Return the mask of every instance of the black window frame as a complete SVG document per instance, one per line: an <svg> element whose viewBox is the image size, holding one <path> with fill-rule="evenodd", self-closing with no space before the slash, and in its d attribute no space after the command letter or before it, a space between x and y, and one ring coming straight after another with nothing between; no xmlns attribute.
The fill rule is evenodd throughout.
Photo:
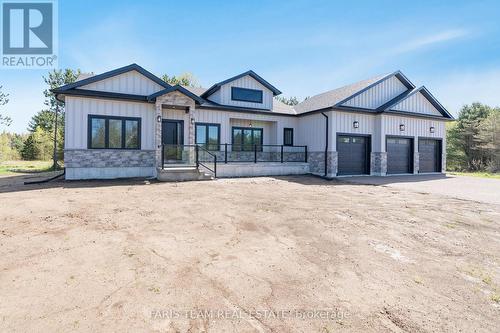
<svg viewBox="0 0 500 333"><path fill-rule="evenodd" d="M208 123L196 122L195 125L195 144L199 145L203 145L207 150L212 151L216 151L220 150L220 145L221 129L221 125L216 123ZM215 149L210 149L208 142L209 130L208 131L209 126L213 126L217 127L218 134L217 137L217 148ZM206 131L205 138L205 144L199 144L197 141L198 126L205 126ZM210 146L215 146L211 144Z"/></svg>
<svg viewBox="0 0 500 333"><path fill-rule="evenodd" d="M284 128L283 131L283 145L286 146L293 146L294 144L294 129L292 128ZM291 143L287 143L286 140L286 133L287 131L291 132Z"/></svg>
<svg viewBox="0 0 500 333"><path fill-rule="evenodd" d="M235 101L239 101L253 103L262 104L263 102L263 90L245 88L239 87L233 87L235 86L231 87L231 100ZM235 91L238 90L250 92L258 92L259 94L259 99L257 100L252 100L241 98L235 97Z"/></svg>
<svg viewBox="0 0 500 333"><path fill-rule="evenodd" d="M141 150L141 126L142 118L138 117L131 117L113 116L101 115L89 114L88 117L87 140L87 149L96 149L119 150ZM92 147L92 119L105 119L105 136L104 140L105 146L103 147ZM122 120L121 137L121 147L109 148L109 119L114 120ZM137 136L138 142L137 147L133 148L126 148L126 121L137 121Z"/></svg>
<svg viewBox="0 0 500 333"><path fill-rule="evenodd" d="M252 151L254 150L254 146L257 145L257 150L262 152L263 148L263 136L264 132L263 128L247 127L233 126L231 131L232 149L234 151ZM239 144L240 145L235 145L234 140L234 134L235 130L241 130L243 136L243 131L246 130L251 130L252 132L252 144L250 145L252 149L250 150L239 149L244 147L243 143ZM255 144L254 139L254 131L260 131L261 135L260 136L260 142L259 144Z"/></svg>

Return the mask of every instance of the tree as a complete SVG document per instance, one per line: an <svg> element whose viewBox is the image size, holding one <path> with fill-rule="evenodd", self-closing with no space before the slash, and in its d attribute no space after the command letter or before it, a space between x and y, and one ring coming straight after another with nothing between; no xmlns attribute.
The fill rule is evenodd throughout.
<svg viewBox="0 0 500 333"><path fill-rule="evenodd" d="M195 87L199 87L199 85L198 81L192 73L186 72L178 76L170 76L167 74L162 75L162 80L171 85L178 85Z"/></svg>
<svg viewBox="0 0 500 333"><path fill-rule="evenodd" d="M47 109L39 111L33 116L28 125L28 130L30 134L25 141L22 150L22 157L25 159L47 159L48 153L47 143L51 141L52 149L52 154L56 153L54 157L62 158L64 131L64 104L56 99L54 94L52 93L52 89L75 82L81 73L79 69L75 70L71 69L66 69L62 70L52 70L43 78L48 87L43 91L45 98L44 104L47 106ZM55 134L57 138L57 146L54 146L54 138ZM57 135L55 133L57 126Z"/></svg>
<svg viewBox="0 0 500 333"><path fill-rule="evenodd" d="M30 133L33 133L36 129L38 127L47 132L53 133L54 129L55 119L55 112L48 110L41 110L34 115L29 122L27 128ZM58 119L58 127L63 129L64 123L64 116L61 115Z"/></svg>
<svg viewBox="0 0 500 333"><path fill-rule="evenodd" d="M64 104L60 101L57 100L51 90L67 84L73 83L77 80L81 73L79 69L75 70L71 69L65 69L63 70L53 70L49 72L47 77L43 77L44 81L48 86L43 93L45 97L44 103L50 111L55 112L57 106L60 113L64 113Z"/></svg>
<svg viewBox="0 0 500 333"><path fill-rule="evenodd" d="M274 97L279 101L287 105L293 106L298 104L300 103L297 97L293 96L288 98L286 97L278 96Z"/></svg>
<svg viewBox="0 0 500 333"><path fill-rule="evenodd" d="M6 105L9 101L8 96L9 95L2 92L2 86L0 86L0 106ZM0 125L2 124L7 126L11 126L10 125L12 122L11 118L7 116L3 116L0 112Z"/></svg>
<svg viewBox="0 0 500 333"><path fill-rule="evenodd" d="M500 109L497 108L492 110L488 117L483 120L479 126L479 130L478 137L480 144L480 148L483 149L488 161L486 167L487 170L491 172L500 172Z"/></svg>
<svg viewBox="0 0 500 333"><path fill-rule="evenodd" d="M53 137L51 133L45 131L41 128L37 127L34 132L29 135L24 144L21 154L22 158L26 160L48 160L52 157L53 149Z"/></svg>
<svg viewBox="0 0 500 333"><path fill-rule="evenodd" d="M465 155L465 160L468 170L473 171L484 169L488 162L488 157L485 153L484 149L481 148L481 143L478 136L481 122L488 117L492 110L492 108L477 102L470 105L466 105L460 110L454 139L459 149L461 149Z"/></svg>

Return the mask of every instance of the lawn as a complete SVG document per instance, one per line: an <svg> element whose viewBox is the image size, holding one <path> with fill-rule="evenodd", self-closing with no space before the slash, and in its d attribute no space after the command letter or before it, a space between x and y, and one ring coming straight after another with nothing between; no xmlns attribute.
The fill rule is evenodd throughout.
<svg viewBox="0 0 500 333"><path fill-rule="evenodd" d="M480 172L450 172L448 173L452 175L465 176L478 177L483 178L487 178L500 179L500 173Z"/></svg>
<svg viewBox="0 0 500 333"><path fill-rule="evenodd" d="M8 175L18 173L28 173L45 172L50 170L52 166L52 161L29 161L18 160L14 161L0 161L0 175Z"/></svg>

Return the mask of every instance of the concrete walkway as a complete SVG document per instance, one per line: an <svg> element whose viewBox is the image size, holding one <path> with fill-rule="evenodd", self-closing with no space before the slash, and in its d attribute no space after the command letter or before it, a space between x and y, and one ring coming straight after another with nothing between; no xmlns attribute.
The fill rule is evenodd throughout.
<svg viewBox="0 0 500 333"><path fill-rule="evenodd" d="M344 181L362 184L381 185L427 193L434 193L461 199L470 200L500 205L500 180L484 178L463 176L445 175L416 175L412 176L397 176L377 177L367 176L347 177L339 178Z"/></svg>

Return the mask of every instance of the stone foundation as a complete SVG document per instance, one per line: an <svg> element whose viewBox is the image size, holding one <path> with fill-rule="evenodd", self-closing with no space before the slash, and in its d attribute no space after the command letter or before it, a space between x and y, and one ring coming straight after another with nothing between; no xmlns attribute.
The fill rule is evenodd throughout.
<svg viewBox="0 0 500 333"><path fill-rule="evenodd" d="M310 172L314 174L321 175L325 175L325 152L308 152L308 161L310 168ZM330 151L327 155L327 177L334 177L337 175L338 165L338 153L334 151Z"/></svg>
<svg viewBox="0 0 500 333"><path fill-rule="evenodd" d="M64 157L65 168L106 168L147 167L155 167L155 150L128 150L92 149L83 149L81 150L65 150Z"/></svg>
<svg viewBox="0 0 500 333"><path fill-rule="evenodd" d="M384 176L386 175L387 171L387 153L385 152L372 152L371 155L371 175Z"/></svg>

